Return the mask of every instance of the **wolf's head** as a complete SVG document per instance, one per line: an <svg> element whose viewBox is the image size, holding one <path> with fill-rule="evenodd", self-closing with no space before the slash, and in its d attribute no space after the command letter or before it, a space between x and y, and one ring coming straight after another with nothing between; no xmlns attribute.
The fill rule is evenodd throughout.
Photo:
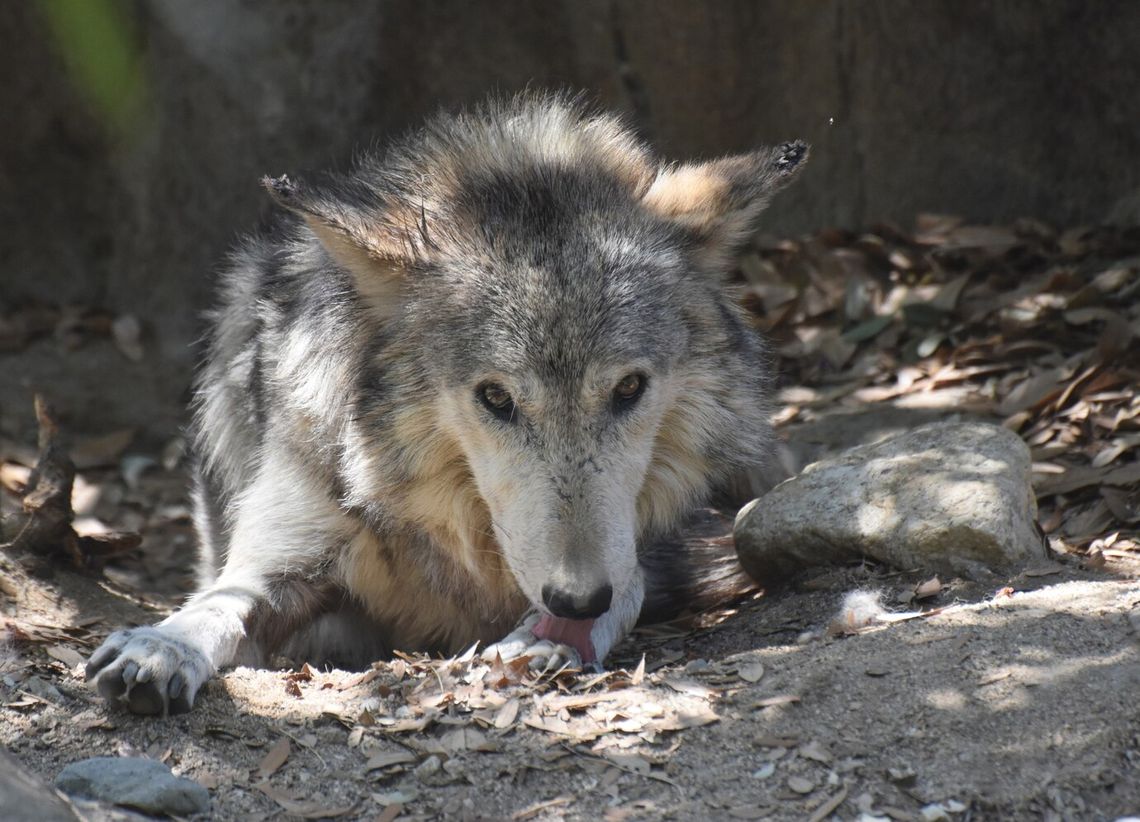
<svg viewBox="0 0 1140 822"><path fill-rule="evenodd" d="M397 484L421 481L446 462L474 496L518 586L534 605L560 619L596 619L634 582L639 542L670 527L719 479L760 459L769 437L765 400L767 373L762 348L722 286L726 267L751 232L770 196L797 175L808 149L798 141L701 164L660 165L619 122L558 98L531 97L493 105L458 117L440 117L381 156L363 159L351 173L304 182L281 177L265 183L277 200L302 216L331 259L351 273L377 342L373 359L389 387L372 418L394 430L417 431L439 443L375 458L401 465L399 477L388 468L388 493L407 499ZM439 499L441 517L461 509L453 500ZM423 471L408 465L413 452Z"/></svg>

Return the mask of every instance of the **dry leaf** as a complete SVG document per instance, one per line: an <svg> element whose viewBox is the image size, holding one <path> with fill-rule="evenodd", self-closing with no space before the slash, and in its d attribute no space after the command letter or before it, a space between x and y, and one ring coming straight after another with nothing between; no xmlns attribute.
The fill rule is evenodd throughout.
<svg viewBox="0 0 1140 822"><path fill-rule="evenodd" d="M492 725L497 729L504 729L513 725L518 715L520 702L517 698L513 698L504 703L495 715Z"/></svg>
<svg viewBox="0 0 1140 822"><path fill-rule="evenodd" d="M914 599L924 599L936 596L941 592L943 586L939 578L936 576L915 586L914 591Z"/></svg>
<svg viewBox="0 0 1140 822"><path fill-rule="evenodd" d="M1055 368L1037 374L1017 384L1004 400L999 403L996 410L999 415L1007 417L1037 405L1062 391L1061 382L1071 376L1071 368Z"/></svg>
<svg viewBox="0 0 1140 822"><path fill-rule="evenodd" d="M608 760L613 763L621 769L642 775L649 775L652 769L650 762L638 754L607 751L603 756Z"/></svg>
<svg viewBox="0 0 1140 822"><path fill-rule="evenodd" d="M30 467L17 464L13 462L1 462L0 467L0 486L18 497L23 495L32 470Z"/></svg>
<svg viewBox="0 0 1140 822"><path fill-rule="evenodd" d="M371 799L376 803L384 807L389 807L393 805L398 805L402 806L413 801L417 796L417 791L406 788L399 790L370 794Z"/></svg>
<svg viewBox="0 0 1140 822"><path fill-rule="evenodd" d="M394 750L390 751L376 751L369 756L364 768L365 772L387 768L392 766L413 763L417 761L417 757L409 751L403 750Z"/></svg>
<svg viewBox="0 0 1140 822"><path fill-rule="evenodd" d="M355 687L362 686L371 682L379 676L380 671L374 668L350 678L336 685L336 690L343 691Z"/></svg>
<svg viewBox="0 0 1140 822"><path fill-rule="evenodd" d="M646 670L646 658L644 653L643 653L638 665L630 678L630 684L633 686L641 685L644 679Z"/></svg>
<svg viewBox="0 0 1140 822"><path fill-rule="evenodd" d="M848 790L844 785L839 791L827 800L815 810L809 818L808 822L822 822L826 819L840 807L847 798Z"/></svg>
<svg viewBox="0 0 1140 822"><path fill-rule="evenodd" d="M980 687L996 683L1010 677L1012 672L1007 670L987 675L978 681L977 685Z"/></svg>
<svg viewBox="0 0 1140 822"><path fill-rule="evenodd" d="M510 818L516 822L529 819L540 814L544 811L554 808L571 804L574 800L574 796L560 796L552 799L538 802L528 806L514 813Z"/></svg>
<svg viewBox="0 0 1140 822"><path fill-rule="evenodd" d="M71 669L83 664L85 660L84 656L72 648L62 645L49 646L46 650L47 654Z"/></svg>
<svg viewBox="0 0 1140 822"><path fill-rule="evenodd" d="M664 677L662 680L663 684L680 693L697 697L703 699L711 699L719 695L719 692L714 689L692 680L675 677Z"/></svg>
<svg viewBox="0 0 1140 822"><path fill-rule="evenodd" d="M392 822L403 812L403 805L399 803L394 803L389 805L376 817L375 822Z"/></svg>
<svg viewBox="0 0 1140 822"><path fill-rule="evenodd" d="M386 732L393 733L403 733L421 731L434 722L434 717L426 715L425 716L416 718L396 719L388 717L384 717L374 720L379 727Z"/></svg>
<svg viewBox="0 0 1140 822"><path fill-rule="evenodd" d="M447 753L452 754L468 751L493 751L499 749L496 744L488 740L486 735L481 731L472 727L460 727L446 733L439 740L440 744Z"/></svg>
<svg viewBox="0 0 1140 822"><path fill-rule="evenodd" d="M798 750L799 755L806 758L823 764L827 764L831 762L833 758L817 741L813 741L805 745L800 746Z"/></svg>
<svg viewBox="0 0 1140 822"><path fill-rule="evenodd" d="M1113 468L1070 467L1063 474L1047 476L1035 480L1034 485L1039 496L1058 494L1067 494L1083 488L1095 485L1105 485L1125 487L1140 485L1140 461Z"/></svg>
<svg viewBox="0 0 1140 822"><path fill-rule="evenodd" d="M259 782L254 787L278 804L286 813L306 819L317 819L334 818L350 814L355 810L356 804L340 807L329 807L327 803L319 801L301 801L289 792L271 785L267 782Z"/></svg>
<svg viewBox="0 0 1140 822"><path fill-rule="evenodd" d="M267 753L258 766L258 771L261 778L266 779L281 768L291 754L291 746L289 738L284 736L279 738Z"/></svg>

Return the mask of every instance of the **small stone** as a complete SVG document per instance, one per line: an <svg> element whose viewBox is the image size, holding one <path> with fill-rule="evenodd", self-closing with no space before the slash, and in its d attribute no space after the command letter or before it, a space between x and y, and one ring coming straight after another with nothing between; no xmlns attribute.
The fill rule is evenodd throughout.
<svg viewBox="0 0 1140 822"><path fill-rule="evenodd" d="M814 740L800 747L799 752L800 756L817 762L823 764L829 764L833 758L823 747L819 742Z"/></svg>
<svg viewBox="0 0 1140 822"><path fill-rule="evenodd" d="M920 811L920 818L925 822L949 822L950 818L946 809L940 804L935 803L924 806Z"/></svg>
<svg viewBox="0 0 1140 822"><path fill-rule="evenodd" d="M764 585L781 581L802 569L868 557L899 569L919 568L945 575L978 578L1025 563L1043 552L1043 543L1035 522L1036 504L1030 480L1030 456L1027 446L1016 434L1002 427L983 423L934 423L880 442L855 448L808 466L803 472L741 509L733 531L738 554L747 572Z"/></svg>
<svg viewBox="0 0 1140 822"><path fill-rule="evenodd" d="M809 779L798 776L791 776L787 781L787 785L789 789L796 793L804 795L812 792L815 788L815 784Z"/></svg>
<svg viewBox="0 0 1140 822"><path fill-rule="evenodd" d="M776 767L775 763L769 762L751 774L752 778L760 780L766 779L770 777L775 773Z"/></svg>
<svg viewBox="0 0 1140 822"><path fill-rule="evenodd" d="M439 755L432 755L427 758L418 766L414 770L414 774L421 780L426 780L436 775L442 769L442 763Z"/></svg>
<svg viewBox="0 0 1140 822"><path fill-rule="evenodd" d="M743 680L749 683L756 683L763 677L765 670L764 666L758 662L742 664L737 671L738 676Z"/></svg>
<svg viewBox="0 0 1140 822"><path fill-rule="evenodd" d="M130 757L97 757L70 764L62 770L55 780L56 787L69 795L98 800L151 813L183 816L208 812L210 805L209 792L195 781L174 775L166 765L155 760Z"/></svg>
<svg viewBox="0 0 1140 822"><path fill-rule="evenodd" d="M906 766L898 768L888 768L887 775L890 780L901 787L913 787L917 782L917 774L909 767Z"/></svg>

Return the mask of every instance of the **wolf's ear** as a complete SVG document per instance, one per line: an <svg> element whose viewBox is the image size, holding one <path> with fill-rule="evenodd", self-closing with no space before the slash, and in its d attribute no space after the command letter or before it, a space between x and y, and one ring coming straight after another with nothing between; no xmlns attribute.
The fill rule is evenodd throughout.
<svg viewBox="0 0 1140 822"><path fill-rule="evenodd" d="M757 220L772 196L795 178L808 157L809 146L801 140L704 163L683 165L663 168L644 196L643 203L649 210L684 227L700 243L707 261L714 265L727 262L747 241L757 226Z"/></svg>
<svg viewBox="0 0 1140 822"><path fill-rule="evenodd" d="M318 182L310 183L284 175L275 178L263 177L261 182L275 203L300 215L314 232L322 244L337 261L355 272L359 266L386 269L404 267L420 257L420 239L426 242L426 228L409 207L395 199L384 198L371 186L348 177L325 175Z"/></svg>
<svg viewBox="0 0 1140 822"><path fill-rule="evenodd" d="M385 198L364 182L348 177L326 174L311 183L284 175L275 178L263 177L262 184L276 203L300 215L335 262L352 274L358 290L380 317L392 314L402 289L403 273L420 258L426 248L430 247L423 215L415 215L409 206L396 198Z"/></svg>

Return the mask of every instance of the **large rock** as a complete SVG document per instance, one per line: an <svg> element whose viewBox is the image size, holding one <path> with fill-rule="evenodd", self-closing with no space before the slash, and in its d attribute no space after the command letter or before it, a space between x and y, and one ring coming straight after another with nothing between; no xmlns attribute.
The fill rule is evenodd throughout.
<svg viewBox="0 0 1140 822"><path fill-rule="evenodd" d="M761 584L774 584L805 567L853 560L864 557L902 569L917 569L976 578L989 572L1013 567L1043 553L1043 540L1035 521L1036 505L1030 482L1030 456L1026 445L1014 433L995 425L972 423L933 423L878 443L854 448L835 457L817 462L742 509L733 528L738 554L746 570Z"/></svg>
<svg viewBox="0 0 1140 822"><path fill-rule="evenodd" d="M159 761L142 758L96 757L73 763L64 768L55 780L56 787L70 795L99 800L156 814L187 815L207 812L210 807L209 792L197 782L173 775L169 768Z"/></svg>

